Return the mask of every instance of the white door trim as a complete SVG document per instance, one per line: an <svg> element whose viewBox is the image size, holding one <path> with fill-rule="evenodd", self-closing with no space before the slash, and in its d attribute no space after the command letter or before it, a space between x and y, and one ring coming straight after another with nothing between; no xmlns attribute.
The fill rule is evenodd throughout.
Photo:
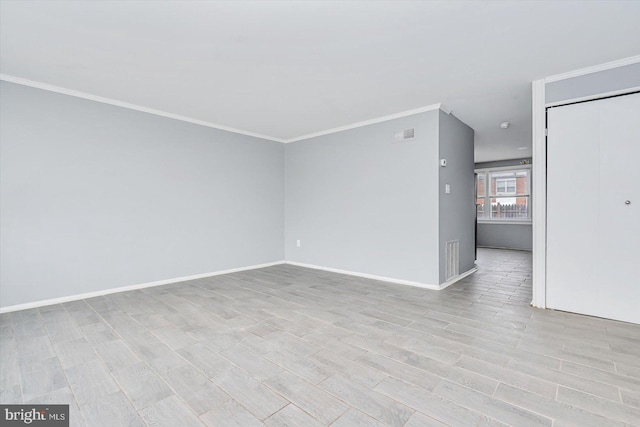
<svg viewBox="0 0 640 427"><path fill-rule="evenodd" d="M532 306L546 309L546 175L547 171L546 162L546 113L545 84L616 68L640 62L640 55L626 58L547 77L532 82L532 164L533 186L532 190L533 262L533 287ZM606 97L608 94L600 94L592 95L579 100L595 99ZM555 106L573 102L575 99L552 103ZM637 88L619 90L617 94L632 92Z"/></svg>
<svg viewBox="0 0 640 427"><path fill-rule="evenodd" d="M547 108L569 104L594 100L610 97L629 94L634 93L640 91L640 86L632 87L614 91L581 97L549 103L544 106Z"/></svg>
<svg viewBox="0 0 640 427"><path fill-rule="evenodd" d="M531 304L535 307L546 308L546 134L545 79L540 79L532 82L532 145L533 149L532 156L532 191L533 261L533 292Z"/></svg>
<svg viewBox="0 0 640 427"><path fill-rule="evenodd" d="M544 79L545 83L549 83L572 78L594 73L633 64L640 62L640 55L633 56L613 61L568 72L549 76Z"/></svg>

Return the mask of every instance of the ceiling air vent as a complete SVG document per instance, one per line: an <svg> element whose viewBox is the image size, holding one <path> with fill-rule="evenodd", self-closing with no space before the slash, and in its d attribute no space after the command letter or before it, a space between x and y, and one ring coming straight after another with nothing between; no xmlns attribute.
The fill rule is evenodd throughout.
<svg viewBox="0 0 640 427"><path fill-rule="evenodd" d="M413 139L415 138L415 128L411 128L407 129L404 129L406 130L396 132L393 137L393 142L400 142Z"/></svg>

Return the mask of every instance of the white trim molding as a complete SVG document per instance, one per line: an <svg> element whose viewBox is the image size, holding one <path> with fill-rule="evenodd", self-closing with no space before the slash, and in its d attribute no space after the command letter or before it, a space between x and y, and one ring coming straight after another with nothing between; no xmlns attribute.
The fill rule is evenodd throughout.
<svg viewBox="0 0 640 427"><path fill-rule="evenodd" d="M503 172L527 171L526 182L526 187L531 190L531 164L517 165L498 167L477 168L473 171L480 177L480 174L484 175L486 183L491 183L491 175L495 172ZM483 212L483 218L477 218L477 224L530 224L532 216L531 207L527 211L527 217L515 219L491 218L491 211ZM497 191L494 195L490 189L491 185L485 185L485 192L484 196L477 195L477 198L483 198L485 206L492 206L492 199L504 197L513 198L520 198L529 197L529 207L533 199L533 195L530 191L524 194L510 193L502 193ZM496 179L497 182L502 179ZM518 179L517 178L508 178L510 179Z"/></svg>
<svg viewBox="0 0 640 427"><path fill-rule="evenodd" d="M617 68L633 64L640 63L640 55L626 58L551 76L532 82L532 136L533 158L532 172L533 178L532 192L533 259L533 291L532 306L546 309L546 221L546 180L547 176L546 151L546 108L574 102L585 101L637 91L638 87L622 89L614 92L602 93L547 104L545 97L545 84L550 83Z"/></svg>
<svg viewBox="0 0 640 427"><path fill-rule="evenodd" d="M607 70L622 67L640 62L640 55L630 57L617 60L580 69L554 75L543 78L544 82L549 83L572 78Z"/></svg>
<svg viewBox="0 0 640 427"><path fill-rule="evenodd" d="M367 273L357 272L310 264L291 261L287 261L284 263L291 265L307 268L354 276L359 277L393 283L417 287L434 290L439 290L440 286L432 284L426 284L418 282L401 279L379 276Z"/></svg>
<svg viewBox="0 0 640 427"><path fill-rule="evenodd" d="M370 274L319 266L310 264L282 260L279 261L199 274L174 278L151 282L101 290L97 291L19 304L5 307L0 307L0 314L42 307L57 304L93 298L128 291L136 290L216 276L245 271L286 264L307 268L326 271L359 277L432 290L442 290L477 271L475 267L439 285L427 284L400 279L392 278Z"/></svg>
<svg viewBox="0 0 640 427"><path fill-rule="evenodd" d="M529 252L533 253L531 249L519 248L511 248L502 246L492 246L482 245L478 245L478 248L493 249L507 250L514 251Z"/></svg>
<svg viewBox="0 0 640 427"><path fill-rule="evenodd" d="M619 90L602 93L595 94L587 96L576 98L563 100L544 104L547 108L569 104L573 103L589 101L609 97L617 96L634 93L636 92L640 92L640 86L634 86L636 87L627 88Z"/></svg>
<svg viewBox="0 0 640 427"><path fill-rule="evenodd" d="M465 278L466 277L478 271L479 270L475 267L474 267L462 273L439 285L439 286L438 290L442 290Z"/></svg>
<svg viewBox="0 0 640 427"><path fill-rule="evenodd" d="M281 143L289 143L343 131L421 113L440 109L451 115L451 111L439 103L372 119L296 137L288 139L279 138L218 124L151 108L66 88L6 74L0 74L0 80L25 86L31 87L111 105L190 123L238 134Z"/></svg>
<svg viewBox="0 0 640 427"><path fill-rule="evenodd" d="M485 224L506 225L532 225L532 220L482 220L478 219L478 224Z"/></svg>
<svg viewBox="0 0 640 427"><path fill-rule="evenodd" d="M533 254L533 279L532 300L531 304L535 307L546 308L546 121L545 98L545 79L532 81L532 138L533 154L532 177L533 181L532 190L532 224L533 240L532 244Z"/></svg>
<svg viewBox="0 0 640 427"><path fill-rule="evenodd" d="M442 105L438 103L423 107L372 119L334 128L321 131L314 133L288 139L283 142L290 143L308 139L329 134L337 133L343 131L365 126L395 119L409 116L425 112L442 109ZM450 110L442 110L446 113L448 111L450 115Z"/></svg>
<svg viewBox="0 0 640 427"><path fill-rule="evenodd" d="M206 121L146 107L117 100L70 89L5 74L0 74L0 80L62 94L129 109L168 118L203 126L238 134L282 143L286 142L282 139L273 137L230 127L213 123Z"/></svg>
<svg viewBox="0 0 640 427"><path fill-rule="evenodd" d="M147 288L204 278L257 269L278 265L285 264L285 261L279 261L242 267L206 273L180 277L145 283L126 286L73 295L50 299L31 302L4 307L0 307L0 314L22 310L36 308L56 304L80 300L107 295L122 292Z"/></svg>
<svg viewBox="0 0 640 427"><path fill-rule="evenodd" d="M480 172L497 171L521 170L524 169L531 169L531 164L518 164L510 166L493 167L479 168L474 169L475 174L476 173Z"/></svg>
<svg viewBox="0 0 640 427"><path fill-rule="evenodd" d="M475 267L439 285L432 284L428 284L407 280L375 275L367 273L357 272L346 270L320 266L316 265L291 261L285 261L286 264L307 268L325 271L359 277L376 280L397 284L422 288L432 290L441 290L451 285L477 271Z"/></svg>

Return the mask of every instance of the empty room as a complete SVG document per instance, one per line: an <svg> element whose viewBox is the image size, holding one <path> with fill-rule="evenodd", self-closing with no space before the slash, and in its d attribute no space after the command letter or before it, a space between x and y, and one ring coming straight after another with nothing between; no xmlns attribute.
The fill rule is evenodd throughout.
<svg viewBox="0 0 640 427"><path fill-rule="evenodd" d="M635 267L640 251L640 45L640 1L26 1L0 0L0 426L139 426L398 427L455 426L640 427L640 281Z"/></svg>

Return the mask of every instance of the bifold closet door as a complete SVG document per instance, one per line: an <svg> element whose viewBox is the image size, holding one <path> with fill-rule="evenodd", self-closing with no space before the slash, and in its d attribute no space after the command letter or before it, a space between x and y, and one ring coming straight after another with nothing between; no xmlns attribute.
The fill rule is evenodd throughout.
<svg viewBox="0 0 640 427"><path fill-rule="evenodd" d="M640 323L640 93L550 108L547 114L547 282L546 298L548 307L556 309L636 323Z"/></svg>

